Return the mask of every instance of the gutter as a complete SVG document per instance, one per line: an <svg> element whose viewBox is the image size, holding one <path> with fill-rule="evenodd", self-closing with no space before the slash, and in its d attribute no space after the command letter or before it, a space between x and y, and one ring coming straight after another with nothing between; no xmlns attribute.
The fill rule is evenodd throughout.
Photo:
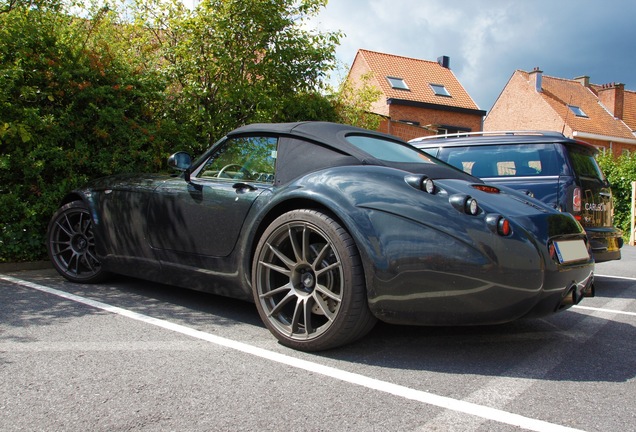
<svg viewBox="0 0 636 432"><path fill-rule="evenodd" d="M590 139L620 143L636 145L636 138L632 139L619 137L614 137L598 134L577 131L573 131L572 135L576 138L585 139Z"/></svg>
<svg viewBox="0 0 636 432"><path fill-rule="evenodd" d="M437 104L415 101L403 99L391 98L387 98L386 102L389 105L393 104L398 105L432 109L453 112L476 115L483 117L488 113L483 110L459 107ZM636 145L636 140L634 142Z"/></svg>

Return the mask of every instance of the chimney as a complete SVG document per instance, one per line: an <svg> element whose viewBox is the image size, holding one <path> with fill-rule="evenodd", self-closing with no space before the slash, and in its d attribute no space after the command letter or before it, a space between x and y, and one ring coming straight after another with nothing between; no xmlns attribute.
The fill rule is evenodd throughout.
<svg viewBox="0 0 636 432"><path fill-rule="evenodd" d="M531 73L530 71L530 79L534 84L535 90L538 92L542 92L542 75L543 71L540 70L539 67L535 67Z"/></svg>
<svg viewBox="0 0 636 432"><path fill-rule="evenodd" d="M576 81L577 81L583 86L587 88L591 87L590 86L590 77L588 76L580 76L573 79Z"/></svg>
<svg viewBox="0 0 636 432"><path fill-rule="evenodd" d="M623 119L624 103L624 84L620 83L611 83L602 85L598 92L598 96L599 100L614 117L621 120Z"/></svg>
<svg viewBox="0 0 636 432"><path fill-rule="evenodd" d="M437 58L437 61L439 65L445 68L450 69L450 58L447 56L441 56Z"/></svg>

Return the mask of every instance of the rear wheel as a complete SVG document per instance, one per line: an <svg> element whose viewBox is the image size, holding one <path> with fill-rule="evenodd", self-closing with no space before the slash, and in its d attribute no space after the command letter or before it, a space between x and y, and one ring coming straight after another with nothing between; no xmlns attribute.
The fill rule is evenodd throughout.
<svg viewBox="0 0 636 432"><path fill-rule="evenodd" d="M336 347L353 341L363 336L373 327L375 320L368 307L363 272L359 254L353 240L344 228L328 215L314 210L295 210L280 216L266 229L257 246L253 265L252 278L254 297L260 315L266 326L284 345L306 351L317 351Z"/></svg>
<svg viewBox="0 0 636 432"><path fill-rule="evenodd" d="M47 236L47 247L49 256L55 269L63 276L72 282L91 283L100 282L107 276L95 254L95 240L92 220L89 212L84 203L80 201L75 201L62 206L54 215L49 224Z"/></svg>

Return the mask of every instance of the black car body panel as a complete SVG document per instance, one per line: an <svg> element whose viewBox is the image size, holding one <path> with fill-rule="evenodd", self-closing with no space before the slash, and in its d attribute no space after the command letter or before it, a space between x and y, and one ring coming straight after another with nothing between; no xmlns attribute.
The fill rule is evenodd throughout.
<svg viewBox="0 0 636 432"><path fill-rule="evenodd" d="M96 256L105 270L189 288L255 301L252 270L256 245L272 222L292 209L316 209L339 223L350 235L361 258L368 306L375 318L394 323L433 325L467 325L500 323L527 316L545 315L569 306L590 293L593 276L593 263L583 228L570 214L559 212L515 190L489 187L478 179L427 156L394 137L338 124L309 122L277 125L252 125L238 129L219 141L180 176L128 175L99 179L64 199L69 203L81 198L90 213L94 228ZM217 170L210 161L217 160L236 139L256 140L268 149L255 159L251 148L249 158L240 168L233 163ZM585 252L572 260L559 260L553 249L559 243L575 243ZM401 146L409 156L381 159L384 149L378 145ZM505 219L511 230L499 235L494 224ZM479 203L474 214L462 207L473 198ZM421 189L425 179L434 179L434 189L428 192ZM266 168L275 159L275 173ZM233 178L224 178L231 169Z"/></svg>
<svg viewBox="0 0 636 432"><path fill-rule="evenodd" d="M444 137L428 137L411 140L412 145L454 166L493 184L506 186L531 195L556 209L572 213L582 224L588 236L596 262L620 259L620 249L623 243L622 232L613 226L613 206L611 188L594 159L597 150L589 144L567 138L558 133L525 131L521 132L487 132Z"/></svg>

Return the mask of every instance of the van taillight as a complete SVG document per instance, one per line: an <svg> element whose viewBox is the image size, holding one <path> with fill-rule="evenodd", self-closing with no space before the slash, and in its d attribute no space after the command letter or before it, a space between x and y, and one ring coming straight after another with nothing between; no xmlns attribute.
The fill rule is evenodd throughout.
<svg viewBox="0 0 636 432"><path fill-rule="evenodd" d="M575 187L573 191L573 203L572 201L573 207L573 212L580 212L581 210L581 191L580 187Z"/></svg>

